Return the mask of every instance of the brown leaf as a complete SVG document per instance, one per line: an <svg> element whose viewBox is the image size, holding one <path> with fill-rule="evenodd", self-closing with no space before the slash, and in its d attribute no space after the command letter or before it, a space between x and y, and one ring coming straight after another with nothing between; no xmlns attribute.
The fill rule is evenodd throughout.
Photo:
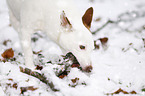
<svg viewBox="0 0 145 96"><path fill-rule="evenodd" d="M108 93L105 95L109 95L120 94L122 92L124 94L137 94L137 92L133 91L129 92L125 91L120 88L118 90L113 93Z"/></svg>
<svg viewBox="0 0 145 96"><path fill-rule="evenodd" d="M34 91L38 89L39 88L34 88L33 86L29 86L27 87L23 87L19 88L21 89L21 94L22 94L27 91Z"/></svg>
<svg viewBox="0 0 145 96"><path fill-rule="evenodd" d="M10 81L13 81L13 79L11 78L7 79Z"/></svg>
<svg viewBox="0 0 145 96"><path fill-rule="evenodd" d="M130 94L126 91L122 91L122 93L126 94Z"/></svg>
<svg viewBox="0 0 145 96"><path fill-rule="evenodd" d="M66 70L63 71L58 74L58 77L62 79L68 75L68 71Z"/></svg>
<svg viewBox="0 0 145 96"><path fill-rule="evenodd" d="M5 40L3 43L3 45L7 46L7 43L12 41L10 40Z"/></svg>
<svg viewBox="0 0 145 96"><path fill-rule="evenodd" d="M131 91L130 94L137 94L137 92L133 91Z"/></svg>
<svg viewBox="0 0 145 96"><path fill-rule="evenodd" d="M84 70L83 68L83 71L88 72L88 73L92 71L93 68L92 65L87 66Z"/></svg>
<svg viewBox="0 0 145 96"><path fill-rule="evenodd" d="M72 68L76 67L79 68L80 66L80 64L72 64L71 66Z"/></svg>
<svg viewBox="0 0 145 96"><path fill-rule="evenodd" d="M68 75L60 75L59 78L63 79L63 78L67 76Z"/></svg>
<svg viewBox="0 0 145 96"><path fill-rule="evenodd" d="M106 37L98 39L100 40L102 45L104 45L108 42L108 38Z"/></svg>
<svg viewBox="0 0 145 96"><path fill-rule="evenodd" d="M15 83L11 86L16 89L17 89L18 86L17 83Z"/></svg>
<svg viewBox="0 0 145 96"><path fill-rule="evenodd" d="M14 52L12 48L6 50L5 51L3 54L0 55L4 58L7 59L13 58L14 54Z"/></svg>
<svg viewBox="0 0 145 96"><path fill-rule="evenodd" d="M114 94L118 94L123 91L121 88L119 89L118 90L114 92Z"/></svg>
<svg viewBox="0 0 145 96"><path fill-rule="evenodd" d="M43 68L43 66L37 65L35 69L38 70L42 70Z"/></svg>
<svg viewBox="0 0 145 96"><path fill-rule="evenodd" d="M121 88L119 89L118 90L114 92L114 94L118 94L122 92L122 93L127 94L129 93L125 91L124 92Z"/></svg>
<svg viewBox="0 0 145 96"><path fill-rule="evenodd" d="M35 88L32 86L27 87L28 90L34 91L38 89L39 88Z"/></svg>
<svg viewBox="0 0 145 96"><path fill-rule="evenodd" d="M41 50L37 52L33 51L33 54L39 54L43 51Z"/></svg>
<svg viewBox="0 0 145 96"><path fill-rule="evenodd" d="M71 79L72 82L75 83L80 79L78 78L74 78L76 79Z"/></svg>

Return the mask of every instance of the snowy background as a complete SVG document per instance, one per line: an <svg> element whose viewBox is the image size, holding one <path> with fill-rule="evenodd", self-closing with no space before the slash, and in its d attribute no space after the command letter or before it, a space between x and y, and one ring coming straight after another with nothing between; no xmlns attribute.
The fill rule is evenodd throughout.
<svg viewBox="0 0 145 96"><path fill-rule="evenodd" d="M6 62L3 62L3 57L0 55L0 96L63 96L105 96L109 95L118 96L145 96L145 0L75 0L76 4L82 15L84 14L85 10L91 6L94 8L94 14L92 26L91 31L96 32L93 36L95 43L99 48L95 49L92 54L93 69L91 73L82 72L79 68L69 68L69 73L62 79L56 76L56 71L63 68L65 66L57 64L63 61L61 56L62 54L60 48L46 37L45 34L39 33L33 35L32 47L35 52L39 52L41 50L40 54L34 54L35 64L42 64L43 68L41 71L37 70L37 72L46 75L47 79L53 82L55 87L61 91L56 92L52 91L49 86L42 82L38 79L29 75L20 72L19 65L25 67L21 48L20 43L17 32L11 27L9 20L8 9L7 10L6 0L0 0L0 54L1 54L7 49L12 48L14 51L14 57ZM103 44L100 42L100 38L104 38L105 36L109 40ZM22 88L28 88L26 92L22 92ZM105 23L111 20L111 23ZM115 92L121 90L121 92Z"/></svg>

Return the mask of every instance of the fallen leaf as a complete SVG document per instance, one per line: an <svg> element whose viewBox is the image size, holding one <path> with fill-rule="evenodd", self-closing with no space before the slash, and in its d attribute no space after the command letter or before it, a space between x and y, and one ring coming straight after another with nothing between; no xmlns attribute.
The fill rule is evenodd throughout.
<svg viewBox="0 0 145 96"><path fill-rule="evenodd" d="M14 52L12 48L6 50L5 51L3 54L0 55L4 58L7 59L13 58L14 54Z"/></svg>
<svg viewBox="0 0 145 96"><path fill-rule="evenodd" d="M102 45L104 45L108 42L108 38L106 37L98 39L101 41Z"/></svg>
<svg viewBox="0 0 145 96"><path fill-rule="evenodd" d="M72 64L71 66L72 68L76 67L79 68L80 66L80 64Z"/></svg>
<svg viewBox="0 0 145 96"><path fill-rule="evenodd" d="M10 81L13 81L13 79L11 78L7 79Z"/></svg>
<svg viewBox="0 0 145 96"><path fill-rule="evenodd" d="M111 95L123 93L124 94L137 94L137 92L133 91L129 92L122 90L124 89L119 88L118 90L112 93L108 93L105 95Z"/></svg>
<svg viewBox="0 0 145 96"><path fill-rule="evenodd" d="M38 70L42 70L43 68L43 66L37 65L35 69Z"/></svg>
<svg viewBox="0 0 145 96"><path fill-rule="evenodd" d="M137 94L137 92L133 91L131 91L130 94Z"/></svg>
<svg viewBox="0 0 145 96"><path fill-rule="evenodd" d="M37 52L33 51L33 54L39 54L43 51L41 50Z"/></svg>
<svg viewBox="0 0 145 96"><path fill-rule="evenodd" d="M76 77L75 79L71 79L72 82L75 83L80 79Z"/></svg>
<svg viewBox="0 0 145 96"><path fill-rule="evenodd" d="M16 89L17 89L18 86L17 83L15 83L11 86Z"/></svg>
<svg viewBox="0 0 145 96"><path fill-rule="evenodd" d="M119 89L118 90L114 92L114 94L118 94L122 92L122 93L127 94L129 93L125 91L124 92L121 88Z"/></svg>
<svg viewBox="0 0 145 96"><path fill-rule="evenodd" d="M12 41L10 40L5 40L3 43L3 45L7 46L7 43Z"/></svg>
<svg viewBox="0 0 145 96"><path fill-rule="evenodd" d="M58 77L62 79L68 75L68 73L69 72L65 71L61 73L61 75L60 73Z"/></svg>
<svg viewBox="0 0 145 96"><path fill-rule="evenodd" d="M63 79L63 78L67 76L68 75L60 75L59 78Z"/></svg>
<svg viewBox="0 0 145 96"><path fill-rule="evenodd" d="M38 89L39 88L34 88L33 86L29 86L27 87L23 87L19 88L21 89L21 94L22 94L27 91L34 91Z"/></svg>

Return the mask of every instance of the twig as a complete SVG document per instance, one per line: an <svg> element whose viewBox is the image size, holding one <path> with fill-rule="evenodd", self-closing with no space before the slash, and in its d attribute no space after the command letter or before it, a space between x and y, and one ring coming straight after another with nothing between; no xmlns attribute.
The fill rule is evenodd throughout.
<svg viewBox="0 0 145 96"><path fill-rule="evenodd" d="M29 75L35 77L47 85L54 91L57 92L55 91L60 91L58 89L54 88L54 84L48 80L47 79L45 76L37 72L32 71L32 70L27 68L19 67L21 72Z"/></svg>
<svg viewBox="0 0 145 96"><path fill-rule="evenodd" d="M95 34L101 30L105 27L110 23L114 23L116 21L108 20L106 23L96 30L97 31L92 32L92 34Z"/></svg>
<svg viewBox="0 0 145 96"><path fill-rule="evenodd" d="M109 20L99 28L95 31L91 33L94 34L95 34L100 31L104 28L109 24L111 23L111 24L115 23L118 24L120 22L130 22L136 20L138 18L145 17L145 11L139 11L141 10L137 11L126 12L119 15L117 20L115 21ZM143 28L142 30L144 30Z"/></svg>
<svg viewBox="0 0 145 96"><path fill-rule="evenodd" d="M62 75L67 75L69 71L68 72L68 67L69 69L70 65L65 65L65 66L64 70L60 70L57 74L57 78L58 77Z"/></svg>

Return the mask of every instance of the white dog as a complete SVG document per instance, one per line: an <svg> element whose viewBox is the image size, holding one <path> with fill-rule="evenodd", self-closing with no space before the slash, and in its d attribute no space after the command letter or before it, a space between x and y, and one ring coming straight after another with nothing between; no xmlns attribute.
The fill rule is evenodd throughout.
<svg viewBox="0 0 145 96"><path fill-rule="evenodd" d="M78 15L78 10L74 7L73 2L70 0L20 0L7 0L8 5L10 13L10 20L12 24L16 31L18 31L24 53L25 63L27 67L34 67L33 61L33 57L31 45L31 35L35 32L39 30L46 33L50 39L54 41L56 43L63 49L67 52L72 52L77 59L84 71L89 71L92 69L91 60L91 53L94 48L94 45L91 32L89 30L92 19L93 9L92 7L87 10L83 17L81 17L79 13Z"/></svg>

